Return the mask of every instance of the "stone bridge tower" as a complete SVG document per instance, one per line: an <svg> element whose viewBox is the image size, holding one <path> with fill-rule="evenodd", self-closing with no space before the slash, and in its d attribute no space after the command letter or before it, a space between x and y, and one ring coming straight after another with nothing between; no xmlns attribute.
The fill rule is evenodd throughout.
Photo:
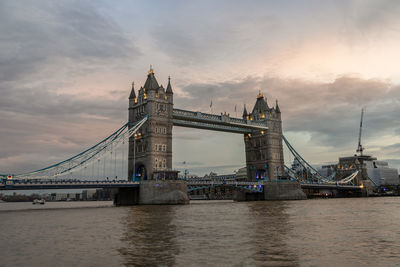
<svg viewBox="0 0 400 267"><path fill-rule="evenodd" d="M247 176L249 180L254 181L262 180L273 181L284 175L284 162L282 140L282 128L281 113L277 102L275 108L269 108L267 101L260 92L257 97L257 100L251 113L247 112L246 107L244 107L243 118L249 120L265 123L269 130L264 131L260 130L244 136L246 158Z"/></svg>
<svg viewBox="0 0 400 267"><path fill-rule="evenodd" d="M136 97L136 95L133 82L131 93L129 99L129 128L134 125L145 116L149 116L147 121L129 141L128 170L128 174L129 180L153 180L155 174L165 173L172 170L172 136L173 120L172 116L173 112L173 93L169 77L167 87L165 90L162 85L159 85L156 79L152 68L150 67L146 81L143 87L140 88Z"/></svg>

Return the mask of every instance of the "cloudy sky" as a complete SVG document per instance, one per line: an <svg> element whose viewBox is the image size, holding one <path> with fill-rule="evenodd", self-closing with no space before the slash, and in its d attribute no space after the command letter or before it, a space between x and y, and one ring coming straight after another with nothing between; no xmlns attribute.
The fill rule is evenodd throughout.
<svg viewBox="0 0 400 267"><path fill-rule="evenodd" d="M94 144L121 126L127 119L128 97L132 80L138 87L144 83L149 65L153 65L159 83L166 85L168 74L172 80L175 107L208 112L211 99L214 113L227 112L235 116L234 108L237 104L239 117L244 103L251 108L260 89L271 106L278 99L282 113L284 132L294 147L312 164L334 163L339 156L354 154L357 144L360 109L366 107L363 141L367 153L390 161L391 165L400 168L400 32L400 1L140 1L24 1L2 0L0 4L0 173L18 173L43 167L71 156ZM183 169L182 161L192 173L203 174L210 171L229 173L245 164L243 137L238 135L174 127L174 168Z"/></svg>

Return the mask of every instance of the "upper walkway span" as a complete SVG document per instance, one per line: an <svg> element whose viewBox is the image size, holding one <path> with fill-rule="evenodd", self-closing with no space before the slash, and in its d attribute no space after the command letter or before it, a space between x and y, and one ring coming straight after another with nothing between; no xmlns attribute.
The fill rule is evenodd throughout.
<svg viewBox="0 0 400 267"><path fill-rule="evenodd" d="M252 133L253 130L267 130L268 128L265 122L256 122L244 119L230 117L229 114L224 114L218 115L199 112L185 110L179 109L173 109L173 125L186 127L193 128L210 130L219 131L242 134Z"/></svg>

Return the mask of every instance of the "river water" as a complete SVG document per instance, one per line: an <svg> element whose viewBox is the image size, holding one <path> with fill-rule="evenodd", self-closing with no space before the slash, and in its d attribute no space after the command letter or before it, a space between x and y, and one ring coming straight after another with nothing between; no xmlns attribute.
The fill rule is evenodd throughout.
<svg viewBox="0 0 400 267"><path fill-rule="evenodd" d="M400 196L380 198L325 199L298 201L252 202L208 201L192 201L190 205L176 206L150 206L112 207L112 202L70 202L48 203L44 205L33 205L29 203L0 203L0 266L185 266L400 266Z"/></svg>

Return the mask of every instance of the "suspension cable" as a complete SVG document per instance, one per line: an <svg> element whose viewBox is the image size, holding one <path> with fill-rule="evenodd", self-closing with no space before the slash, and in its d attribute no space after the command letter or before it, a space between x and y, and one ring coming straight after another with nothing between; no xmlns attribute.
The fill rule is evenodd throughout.
<svg viewBox="0 0 400 267"><path fill-rule="evenodd" d="M116 179L117 178L116 169L116 160L117 152L117 148L116 146L114 153L114 178Z"/></svg>
<svg viewBox="0 0 400 267"><path fill-rule="evenodd" d="M124 175L124 170L125 154L125 139L124 137L122 144L122 151L121 166L121 179L123 179Z"/></svg>

